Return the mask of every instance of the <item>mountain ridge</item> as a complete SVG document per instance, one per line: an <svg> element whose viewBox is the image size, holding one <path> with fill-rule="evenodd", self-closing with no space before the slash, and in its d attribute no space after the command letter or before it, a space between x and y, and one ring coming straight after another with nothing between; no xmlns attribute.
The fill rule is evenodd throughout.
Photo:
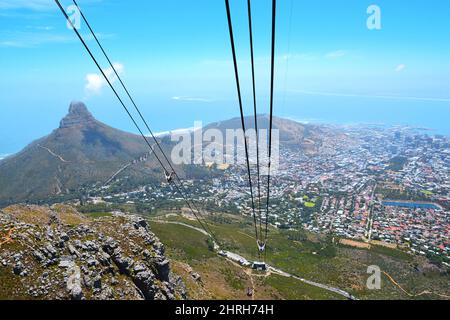
<svg viewBox="0 0 450 320"><path fill-rule="evenodd" d="M65 195L78 190L84 186L96 184L102 185L126 166L126 175L143 182L155 182L164 180L164 173L157 160L141 136L113 128L95 119L83 102L75 101L70 104L68 114L60 121L59 126L49 134L32 142L19 152L0 161L0 206L19 202L41 200L51 196ZM280 130L280 144L286 147L300 148L307 153L317 153L322 142L322 130L318 126L306 125L290 120L274 117L272 128ZM203 130L213 128L221 130L241 128L240 117L228 120L215 122L205 126ZM171 155L171 149L174 145L169 136L157 137L166 155ZM269 120L268 115L259 115L259 124L261 129L268 128ZM181 177L185 176L187 166L174 166ZM253 117L245 117L247 128L253 128ZM157 156L162 159L162 154L156 149ZM154 143L149 137L149 142Z"/></svg>
<svg viewBox="0 0 450 320"><path fill-rule="evenodd" d="M147 175L153 179L155 174L152 169L157 168L154 157L148 157L149 150L144 140L140 136L113 128L95 119L82 102L74 102L70 104L68 113L61 121L59 127L47 135L32 142L19 152L0 161L0 201L11 203L22 201L40 199L50 195L59 195L78 188L82 185L105 181L124 164L148 156L147 162L142 162L136 166L136 172L131 171L132 175Z"/></svg>

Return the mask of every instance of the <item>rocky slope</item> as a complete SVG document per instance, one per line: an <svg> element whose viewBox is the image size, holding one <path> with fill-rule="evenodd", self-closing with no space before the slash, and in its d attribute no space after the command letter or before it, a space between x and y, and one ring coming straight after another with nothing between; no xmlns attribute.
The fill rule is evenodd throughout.
<svg viewBox="0 0 450 320"><path fill-rule="evenodd" d="M186 299L184 286L180 278L172 274L169 261L164 255L164 247L150 230L146 221L140 217L116 213L111 216L92 219L80 214L70 206L58 205L47 207L16 205L0 210L0 299L169 299Z"/></svg>

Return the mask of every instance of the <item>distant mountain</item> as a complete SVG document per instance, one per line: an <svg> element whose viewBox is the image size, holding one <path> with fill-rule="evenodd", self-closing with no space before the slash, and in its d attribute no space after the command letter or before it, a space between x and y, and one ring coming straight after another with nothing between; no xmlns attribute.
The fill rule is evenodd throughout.
<svg viewBox="0 0 450 320"><path fill-rule="evenodd" d="M294 148L310 154L314 154L320 151L323 140L329 134L329 130L326 127L308 124L304 124L291 120L277 117L273 117L273 124L272 128L279 130L280 147L290 148ZM237 117L229 120L212 123L206 126L204 130L215 128L224 131L227 129L239 129L242 127L241 122L241 118ZM258 115L258 130L266 129L268 133L270 123L270 117L267 115ZM254 129L255 127L254 116L249 116L244 118L246 129ZM332 134L338 134L336 131Z"/></svg>
<svg viewBox="0 0 450 320"><path fill-rule="evenodd" d="M127 169L127 174L150 179L157 174L162 175L162 171L158 166L153 155L148 158L149 150L141 136L121 131L108 126L96 120L82 102L74 102L70 104L69 112L61 121L59 127L47 136L33 142L16 155L9 156L0 162L0 203L40 199L53 195L64 194L83 185L99 182L105 182L116 172L128 164L133 164Z"/></svg>
<svg viewBox="0 0 450 320"><path fill-rule="evenodd" d="M82 102L71 102L69 112L61 121L59 127L50 134L33 142L18 153L0 161L0 206L18 202L42 200L52 196L61 196L78 191L84 186L102 185L119 178L129 177L121 182L128 184L131 180L135 183L158 181L164 179L163 170L141 136L121 131L113 128L95 119ZM273 128L279 130L281 148L291 148L309 155L326 152L323 142L335 139L346 139L345 135L324 126L306 125L290 120L273 117ZM176 166L179 175L194 178L212 174L208 169L188 166ZM203 128L204 131L213 128L221 130L241 128L241 118L234 118L229 120L212 123ZM175 142L171 142L170 135L163 135L158 138L167 155L170 155ZM259 115L258 121L260 129L269 129L269 116ZM250 116L245 118L246 128L254 128L254 118ZM158 156L162 159L162 155L158 152ZM153 145L153 139L148 139Z"/></svg>

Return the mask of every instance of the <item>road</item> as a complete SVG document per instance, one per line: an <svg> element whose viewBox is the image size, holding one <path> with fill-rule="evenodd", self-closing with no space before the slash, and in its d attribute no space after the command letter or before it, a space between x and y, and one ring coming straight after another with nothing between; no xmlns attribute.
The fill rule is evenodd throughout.
<svg viewBox="0 0 450 320"><path fill-rule="evenodd" d="M285 277L292 278L310 285L335 293L344 297L351 300L357 300L354 296L344 290L320 283L302 278L266 264L269 271ZM248 260L238 254L228 251L221 251L226 255L221 255L224 257L240 264L252 264ZM181 225L190 228L199 232L211 238L212 239L211 235L203 229L181 222L161 220L152 220L152 221L161 223ZM220 251L220 247L214 242L214 246L216 251Z"/></svg>
<svg viewBox="0 0 450 320"><path fill-rule="evenodd" d="M295 279L308 284L314 286L321 288L325 290L330 291L345 297L346 298L352 300L357 300L354 296L347 292L338 288L332 287L328 285L323 284L309 280L293 275L271 266L268 266L269 270L273 271L272 272L282 276Z"/></svg>
<svg viewBox="0 0 450 320"><path fill-rule="evenodd" d="M375 183L375 185L372 191L370 202L370 206L368 215L367 230L366 232L367 236L367 241L370 242L371 240L372 235L373 219L374 200L374 197L377 186L377 183Z"/></svg>

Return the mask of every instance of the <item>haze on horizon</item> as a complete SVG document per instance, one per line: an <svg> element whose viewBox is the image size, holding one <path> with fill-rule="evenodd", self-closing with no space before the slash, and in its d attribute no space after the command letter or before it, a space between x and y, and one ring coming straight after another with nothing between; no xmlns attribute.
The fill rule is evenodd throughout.
<svg viewBox="0 0 450 320"><path fill-rule="evenodd" d="M434 1L432 6L425 0L376 1L382 12L382 30L368 30L366 26L368 1L350 0L291 1L283 0L278 3L275 115L303 121L335 123L383 123L427 127L437 133L450 134L447 123L450 116L450 42L445 40L450 32L450 23L447 18L450 2L443 0ZM120 0L79 0L81 6L155 132L191 127L196 119L206 123L238 116L238 111L225 11L223 1L167 1L161 2L141 1L135 6ZM71 100L83 100L96 118L114 127L133 132L133 127L110 90L99 78L95 67L51 0L0 0L0 86L2 90L0 97L1 128L0 155L17 152L32 140L50 133L66 113ZM268 113L270 33L270 1L253 1L253 9L259 113ZM245 1L231 0L246 114L251 116L249 51ZM87 35L87 28L82 25L82 34ZM64 0L63 4L66 8L72 1ZM100 51L95 48L94 53L100 58ZM94 49L94 41L89 41L90 46ZM99 59L106 68L106 61Z"/></svg>

